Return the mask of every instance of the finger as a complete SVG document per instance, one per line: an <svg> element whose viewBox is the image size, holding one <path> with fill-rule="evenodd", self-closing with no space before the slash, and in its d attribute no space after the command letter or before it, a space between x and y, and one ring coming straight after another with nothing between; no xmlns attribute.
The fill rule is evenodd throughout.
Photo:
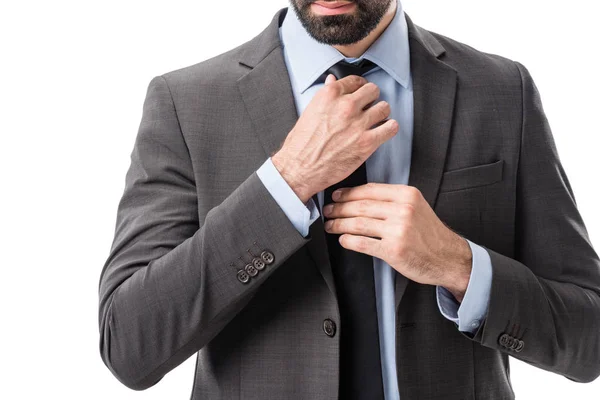
<svg viewBox="0 0 600 400"><path fill-rule="evenodd" d="M351 187L337 189L332 196L333 201L337 203L368 199L383 201L388 201L396 203L407 203L414 204L419 196L419 190L412 186L401 184L389 184L385 183L369 182L367 184ZM340 192L339 198L334 194L339 190Z"/></svg>
<svg viewBox="0 0 600 400"><path fill-rule="evenodd" d="M387 119L377 124L372 128L367 130L364 134L372 135L372 140L376 149L380 146L385 142L393 137L398 133L399 129L398 122L394 119Z"/></svg>
<svg viewBox="0 0 600 400"><path fill-rule="evenodd" d="M348 218L337 218L326 221L325 229L328 233L337 234L349 233L359 235L382 238L384 234L385 222L379 219L375 219L366 217L352 217Z"/></svg>
<svg viewBox="0 0 600 400"><path fill-rule="evenodd" d="M363 236L359 235L355 235L346 233L339 237L339 241L342 246L347 249L355 251L382 259L384 258L383 245L383 240Z"/></svg>
<svg viewBox="0 0 600 400"><path fill-rule="evenodd" d="M394 212L394 208L398 206L394 202L368 199L360 199L343 202L334 202L329 204L323 209L325 217L330 219L337 218L344 218L360 216L384 220ZM328 206L332 210L327 213L325 212Z"/></svg>
<svg viewBox="0 0 600 400"><path fill-rule="evenodd" d="M353 98L357 105L359 105L361 109L365 109L378 99L380 94L380 90L378 86L372 82L367 82L353 93L349 95Z"/></svg>
<svg viewBox="0 0 600 400"><path fill-rule="evenodd" d="M360 76L354 75L348 75L336 81L335 84L338 88L340 95L353 93L368 82L365 78Z"/></svg>
<svg viewBox="0 0 600 400"><path fill-rule="evenodd" d="M380 124L384 123L386 119L390 116L391 108L388 102L384 101L380 101L366 110L365 111L365 116L367 123L367 127L370 128L376 124Z"/></svg>
<svg viewBox="0 0 600 400"><path fill-rule="evenodd" d="M335 75L331 74L328 74L325 81L325 85L326 85L330 83L335 81L336 80Z"/></svg>

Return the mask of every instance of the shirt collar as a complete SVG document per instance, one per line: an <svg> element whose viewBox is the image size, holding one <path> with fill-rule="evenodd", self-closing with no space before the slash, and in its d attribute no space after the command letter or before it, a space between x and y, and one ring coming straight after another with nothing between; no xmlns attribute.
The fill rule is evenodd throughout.
<svg viewBox="0 0 600 400"><path fill-rule="evenodd" d="M364 58L371 60L384 70L400 84L404 87L408 88L410 73L410 57L407 25L400 0L397 0L396 12L391 22L381 34L361 56L356 58L346 57L332 46L318 42L310 36L301 23L293 9L288 11L279 30L282 46L285 47L288 58L288 68L292 68L292 75L301 94L307 89L330 67L342 59L351 62Z"/></svg>

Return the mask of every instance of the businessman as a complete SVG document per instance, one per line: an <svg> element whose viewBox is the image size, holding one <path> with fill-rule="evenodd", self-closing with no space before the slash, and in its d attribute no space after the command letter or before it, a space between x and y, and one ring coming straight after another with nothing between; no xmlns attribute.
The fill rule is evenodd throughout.
<svg viewBox="0 0 600 400"><path fill-rule="evenodd" d="M150 82L118 212L114 240L99 281L100 353L105 364L124 385L135 390L147 389L195 353L197 362L191 399L514 399L509 370L509 356L577 382L589 382L600 376L600 260L590 241L543 110L540 95L528 70L521 63L483 52L414 24L396 0L315 1L289 0L292 7L279 10L261 33L238 47L197 64L155 77Z"/></svg>

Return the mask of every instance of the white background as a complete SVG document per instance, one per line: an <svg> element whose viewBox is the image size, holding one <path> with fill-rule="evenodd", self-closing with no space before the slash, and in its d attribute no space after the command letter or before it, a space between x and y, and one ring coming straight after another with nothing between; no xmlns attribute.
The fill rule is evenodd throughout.
<svg viewBox="0 0 600 400"><path fill-rule="evenodd" d="M207 59L247 41L265 28L277 10L288 5L287 0L234 1L119 1L33 1L4 3L0 11L1 71L0 99L1 243L2 248L0 288L2 365L0 399L189 399L195 358L191 357L152 388L137 393L118 383L101 361L98 344L97 293L99 275L113 238L117 204L121 195L148 83L154 76ZM593 1L505 0L501 2L474 0L403 0L404 9L416 24L483 50L517 60L528 67L540 91L560 155L594 246L600 249L599 136L598 26ZM579 384L511 359L513 385L519 399L600 399L600 379L590 384Z"/></svg>

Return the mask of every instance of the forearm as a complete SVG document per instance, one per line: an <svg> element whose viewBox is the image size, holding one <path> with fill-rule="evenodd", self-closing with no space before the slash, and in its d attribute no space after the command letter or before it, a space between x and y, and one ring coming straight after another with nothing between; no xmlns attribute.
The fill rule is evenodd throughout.
<svg viewBox="0 0 600 400"><path fill-rule="evenodd" d="M124 229L116 238L114 248L101 281L100 293L103 304L100 315L102 357L109 368L128 387L139 390L152 386L168 372L208 343L248 302L261 284L289 257L311 239L301 236L284 214L254 173L224 200L207 214L204 224L191 237L160 257L141 265L134 262L140 255L135 243L130 248L124 243L131 238ZM246 249L258 255L266 249L273 253L274 261L244 284L237 278L237 271L244 268L239 256L247 261L251 258Z"/></svg>

